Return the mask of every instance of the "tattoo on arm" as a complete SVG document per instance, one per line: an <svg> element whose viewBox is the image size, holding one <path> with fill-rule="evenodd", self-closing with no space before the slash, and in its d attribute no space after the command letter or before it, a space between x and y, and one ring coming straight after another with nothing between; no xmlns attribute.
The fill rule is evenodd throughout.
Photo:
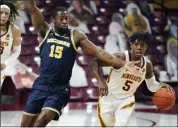
<svg viewBox="0 0 178 128"><path fill-rule="evenodd" d="M108 59L113 59L114 57L102 49L101 48L97 48L96 52L96 56L103 56Z"/></svg>

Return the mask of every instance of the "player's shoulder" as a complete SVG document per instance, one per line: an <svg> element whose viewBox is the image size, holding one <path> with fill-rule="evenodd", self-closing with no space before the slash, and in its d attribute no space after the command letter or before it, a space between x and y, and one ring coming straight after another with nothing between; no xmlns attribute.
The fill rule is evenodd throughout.
<svg viewBox="0 0 178 128"><path fill-rule="evenodd" d="M146 59L146 65L147 69L151 69L150 68L152 69L153 67L152 62L148 59Z"/></svg>
<svg viewBox="0 0 178 128"><path fill-rule="evenodd" d="M126 56L124 52L119 52L121 53L115 53L113 54L114 56L123 60L125 60Z"/></svg>
<svg viewBox="0 0 178 128"><path fill-rule="evenodd" d="M84 39L88 39L88 38L83 32L79 30L74 29L70 31L74 31L73 32L74 41L77 43L82 40Z"/></svg>
<svg viewBox="0 0 178 128"><path fill-rule="evenodd" d="M151 60L145 57L146 63L148 65L152 65L152 64Z"/></svg>
<svg viewBox="0 0 178 128"><path fill-rule="evenodd" d="M16 25L14 24L10 24L12 27L12 31L13 33L20 32L20 28Z"/></svg>
<svg viewBox="0 0 178 128"><path fill-rule="evenodd" d="M74 36L81 36L85 35L82 31L75 29L71 29L71 31L73 31Z"/></svg>

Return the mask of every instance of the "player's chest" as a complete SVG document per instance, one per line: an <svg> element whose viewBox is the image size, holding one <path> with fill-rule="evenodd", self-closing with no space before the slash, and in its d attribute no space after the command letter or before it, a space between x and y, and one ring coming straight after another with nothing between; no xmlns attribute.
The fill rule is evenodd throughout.
<svg viewBox="0 0 178 128"><path fill-rule="evenodd" d="M145 68L141 68L136 72L134 72L134 73L125 69L124 68L122 72L121 73L121 77L120 75L121 79L125 80L129 80L135 82L135 83L139 83L143 81L145 78L146 72Z"/></svg>
<svg viewBox="0 0 178 128"><path fill-rule="evenodd" d="M13 41L12 35L13 34L7 33L1 37L0 40L0 44L2 47L6 47L11 46Z"/></svg>

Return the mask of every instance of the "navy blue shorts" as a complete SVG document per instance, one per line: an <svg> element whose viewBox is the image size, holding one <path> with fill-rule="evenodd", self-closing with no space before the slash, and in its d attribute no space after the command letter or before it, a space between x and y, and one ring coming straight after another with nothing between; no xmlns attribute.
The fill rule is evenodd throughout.
<svg viewBox="0 0 178 128"><path fill-rule="evenodd" d="M70 99L70 88L68 84L66 85L58 85L46 84L46 86L43 82L43 85L39 84L40 83L35 82L33 86L32 92L31 93L28 98L24 111L24 114L33 116L38 115L40 114L43 109L47 109L56 112L56 116L54 119L54 120L58 120L60 115L62 114L62 109L66 106Z"/></svg>

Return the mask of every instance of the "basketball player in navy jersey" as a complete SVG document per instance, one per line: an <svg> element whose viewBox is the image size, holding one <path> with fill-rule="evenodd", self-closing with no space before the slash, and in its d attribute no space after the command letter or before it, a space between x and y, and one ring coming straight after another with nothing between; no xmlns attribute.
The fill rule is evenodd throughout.
<svg viewBox="0 0 178 128"><path fill-rule="evenodd" d="M114 66L122 66L131 71L136 71L135 63L139 62L131 62L127 63L124 61L109 54L104 50L99 48L89 41L86 35L81 32L77 30L69 30L68 27L69 19L69 15L65 7L58 7L54 10L52 15L54 24L54 29L51 29L44 20L44 18L40 10L36 5L34 0L29 0L25 2L27 2L27 6L32 18L32 23L37 33L39 38L40 56L41 60L40 71L40 76L34 81L32 92L29 97L26 104L21 124L22 127L32 127L30 126L39 127L44 127L52 120L57 120L62 113L62 109L66 106L70 98L70 92L69 81L71 77L72 70L76 55L77 48L81 47L83 51L87 54L93 55L99 59L110 64Z"/></svg>

